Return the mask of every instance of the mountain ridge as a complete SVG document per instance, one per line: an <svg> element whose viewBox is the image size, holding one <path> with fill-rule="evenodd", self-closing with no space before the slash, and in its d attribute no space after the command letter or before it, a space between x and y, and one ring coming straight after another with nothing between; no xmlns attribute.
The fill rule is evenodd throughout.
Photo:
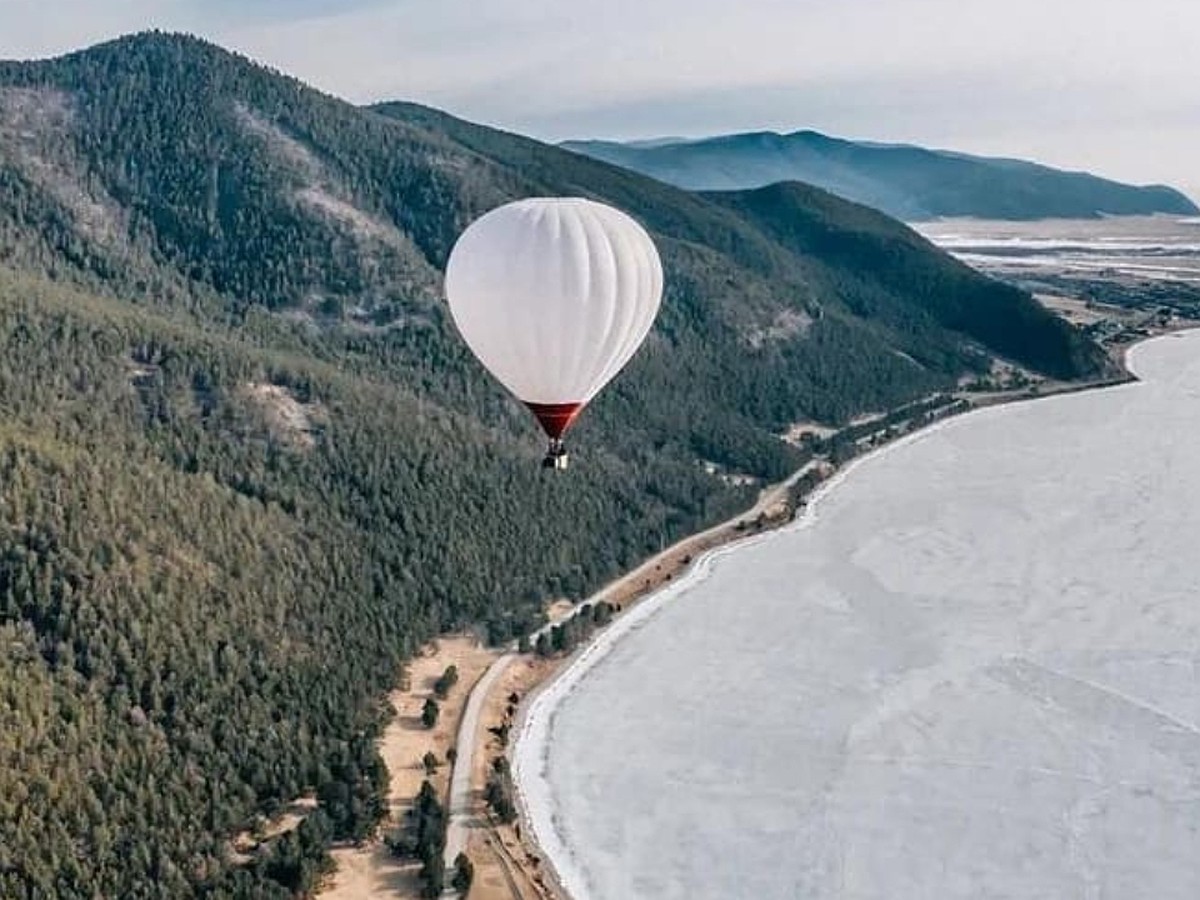
<svg viewBox="0 0 1200 900"><path fill-rule="evenodd" d="M1185 194L1164 184L1130 185L1079 171L1068 171L1020 159L976 155L909 144L845 140L806 128L792 132L756 131L677 141L662 140L647 146L600 140L562 141L563 148L605 160L691 190L740 190L787 180L806 182L909 221L958 216L1019 219L1091 217L1107 214L1196 214L1200 209Z"/></svg>

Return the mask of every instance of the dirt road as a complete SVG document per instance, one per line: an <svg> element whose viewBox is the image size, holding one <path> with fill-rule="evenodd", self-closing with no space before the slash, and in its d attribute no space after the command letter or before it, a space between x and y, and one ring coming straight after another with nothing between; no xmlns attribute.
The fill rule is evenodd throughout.
<svg viewBox="0 0 1200 900"><path fill-rule="evenodd" d="M460 722L455 747L456 757L451 774L448 801L449 815L446 834L445 859L447 870L452 872L455 859L467 846L467 830L473 819L471 788L472 761L475 753L477 733L479 729L481 712L491 689L518 656L513 652L508 652L496 659L472 689Z"/></svg>

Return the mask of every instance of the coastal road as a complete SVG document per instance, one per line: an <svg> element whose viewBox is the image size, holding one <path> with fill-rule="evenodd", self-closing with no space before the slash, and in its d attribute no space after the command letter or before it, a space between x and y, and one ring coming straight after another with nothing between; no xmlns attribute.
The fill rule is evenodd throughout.
<svg viewBox="0 0 1200 900"><path fill-rule="evenodd" d="M514 647L495 660L471 689L458 729L455 746L456 756L452 767L448 803L449 813L444 857L449 877L458 854L465 851L474 816L471 792L471 780L482 711L492 688L518 657ZM787 498L788 491L796 481L824 461L812 460L781 482L764 489L753 507L715 526L682 539L603 587L583 602L590 603L607 600L610 596L653 575L657 567L665 560L699 546L726 531L734 529L741 523L752 523L758 515L769 512ZM542 631L548 631L555 623L548 623L531 636L534 642ZM444 896L457 896L457 892L448 889Z"/></svg>
<svg viewBox="0 0 1200 900"><path fill-rule="evenodd" d="M723 531L733 529L743 523L750 525L761 514L767 514L786 501L790 490L801 477L829 463L823 458L811 460L780 482L764 488L754 506L704 531L685 537L626 575L619 578L603 589L587 602L603 599L606 592L620 589L625 586L640 573L644 573L663 560L719 534Z"/></svg>
<svg viewBox="0 0 1200 900"><path fill-rule="evenodd" d="M812 459L781 482L764 488L754 506L726 520L703 531L685 537L641 563L638 567L617 578L580 603L594 603L607 600L611 595L621 591L653 574L659 565L682 552L687 552L728 531L735 529L740 524L751 525L760 514L769 513L787 499L789 490L803 475L827 463L824 459Z"/></svg>

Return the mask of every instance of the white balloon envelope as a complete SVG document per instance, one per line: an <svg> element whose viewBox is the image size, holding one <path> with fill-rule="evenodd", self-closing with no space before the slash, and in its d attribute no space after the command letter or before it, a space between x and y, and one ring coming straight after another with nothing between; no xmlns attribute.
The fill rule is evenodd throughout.
<svg viewBox="0 0 1200 900"><path fill-rule="evenodd" d="M451 252L446 269L445 286L452 318L468 346L495 378L531 409L552 442L546 465L565 466L561 438L583 408L632 357L649 332L660 305L664 278L658 253L648 233L630 216L605 204L581 198L532 198L503 205L481 216L462 233Z"/></svg>

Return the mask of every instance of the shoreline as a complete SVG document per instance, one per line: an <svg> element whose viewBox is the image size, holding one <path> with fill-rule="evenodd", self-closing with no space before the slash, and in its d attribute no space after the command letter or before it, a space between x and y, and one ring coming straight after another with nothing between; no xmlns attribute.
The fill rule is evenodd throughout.
<svg viewBox="0 0 1200 900"><path fill-rule="evenodd" d="M1052 390L976 398L967 410L947 415L858 454L839 466L812 487L806 496L789 499L794 503L792 515L778 518L750 533L736 531L697 553L668 579L634 593L617 619L568 656L561 659L523 697L514 721L514 739L505 752L511 766L513 795L518 812L520 842L541 873L544 886L554 900L589 900L586 876L575 867L555 814L550 788L545 777L548 738L559 708L593 668L608 656L622 638L646 625L669 601L707 579L721 556L772 537L809 527L815 522L820 502L862 463L937 431L952 422L1016 403L1136 384L1140 381L1128 365L1131 353L1146 342L1196 329L1196 324L1151 333L1122 345L1113 357L1120 370L1119 376L1083 383L1055 383ZM613 589L634 578L648 566L684 551L701 537L715 535L735 522L752 520L762 501L730 521L686 538L582 600L579 605L604 599ZM550 835L537 830L530 812L530 804L539 802L551 810ZM814 466L814 459L780 483L764 489L763 494L785 491Z"/></svg>
<svg viewBox="0 0 1200 900"><path fill-rule="evenodd" d="M573 858L555 814L551 813L552 835L546 836L535 827L529 803L540 801L553 811L552 791L545 776L549 735L559 709L595 666L601 663L617 646L621 639L640 629L678 595L709 579L715 564L726 555L767 540L811 527L815 522L820 502L860 465L943 428L951 422L975 414L999 410L1016 400L981 405L936 421L852 458L815 486L795 518L750 535L739 535L703 552L685 568L678 579L653 589L629 606L628 611L567 658L529 693L519 707L512 746L509 751L514 799L517 805L523 843L540 861L555 900L591 900L583 871L564 869L563 862ZM1124 380L1095 386L1096 390L1136 382ZM1044 399L1058 394L1049 394L1025 399Z"/></svg>

